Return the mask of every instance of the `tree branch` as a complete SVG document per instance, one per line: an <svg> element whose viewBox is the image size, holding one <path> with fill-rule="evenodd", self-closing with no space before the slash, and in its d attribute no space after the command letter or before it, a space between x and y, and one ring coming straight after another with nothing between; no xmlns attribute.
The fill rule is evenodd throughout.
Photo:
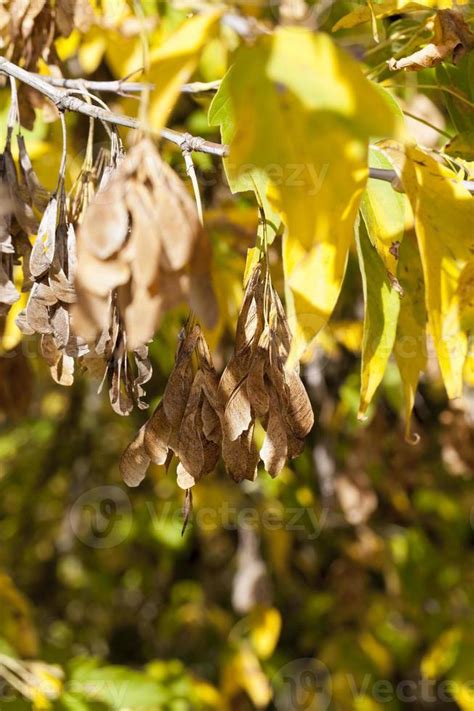
<svg viewBox="0 0 474 711"><path fill-rule="evenodd" d="M54 87L69 89L85 89L93 91L99 91L113 93L120 95L124 95L141 92L145 90L153 90L156 86L151 83L126 81L126 79L122 79L107 81L103 81L87 80L79 78L73 79L35 74L34 76L38 77ZM213 92L217 91L220 85L220 80L208 82L194 82L182 84L181 93L192 93Z"/></svg>
<svg viewBox="0 0 474 711"><path fill-rule="evenodd" d="M375 179L384 181L392 183L395 181L399 181L399 177L395 170L376 168L369 168L369 177ZM465 181L460 181L467 191L474 195L474 180L463 180Z"/></svg>
<svg viewBox="0 0 474 711"><path fill-rule="evenodd" d="M68 94L66 89L92 89L119 93L125 89L130 92L141 90L148 85L120 80L108 82L103 82L45 77L29 72L8 61L4 57L0 57L0 72L24 83L41 93L56 105L59 111L73 111L104 122L134 129L144 129L138 119L115 113L103 108L89 104L77 97ZM183 133L164 127L158 134L163 138L179 146L184 152L199 151L221 157L228 156L228 146L208 141L200 137L195 137L188 133ZM369 168L369 177L392 183L399 178L395 171L375 168ZM196 82L183 85L183 90L191 92L217 90L219 82L202 83ZM461 182L470 193L474 195L474 180L466 180ZM149 133L153 134L152 130L146 129Z"/></svg>
<svg viewBox="0 0 474 711"><path fill-rule="evenodd" d="M0 56L0 72L16 79L26 84L48 98L51 102L55 104L59 111L73 111L104 122L136 129L148 130L149 134L154 132L143 126L138 119L115 113L97 106L90 105L77 97L69 95L66 91L50 84L42 78L21 68ZM199 137L195 137L188 133L184 134L169 128L164 128L158 133L161 137L187 150L203 152L222 157L228 154L227 146L211 142Z"/></svg>

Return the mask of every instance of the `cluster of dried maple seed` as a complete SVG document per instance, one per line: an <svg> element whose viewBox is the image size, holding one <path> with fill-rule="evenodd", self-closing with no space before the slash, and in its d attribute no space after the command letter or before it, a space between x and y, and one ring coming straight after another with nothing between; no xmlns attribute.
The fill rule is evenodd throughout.
<svg viewBox="0 0 474 711"><path fill-rule="evenodd" d="M143 385L151 378L151 365L148 359L148 344L166 311L185 300L207 326L212 326L217 318L217 309L210 278L210 243L200 223L194 203L181 180L161 158L152 141L143 138L125 154L116 134L109 154L100 153L95 162L87 160L70 194L66 195L63 179L53 194L43 188L34 172L22 138L18 136L19 172L12 155L9 136L0 164L0 331L11 306L20 298L20 291L29 293L27 304L15 321L25 335L39 334L42 353L56 382L66 386L73 383L75 364L103 382L108 379L110 400L114 411L122 415L129 415L135 401L139 408L146 408ZM21 267L23 274L19 280L15 267ZM30 234L37 237L31 248Z"/></svg>
<svg viewBox="0 0 474 711"><path fill-rule="evenodd" d="M271 476L276 476L289 459L299 454L313 422L313 411L297 370L287 365L291 336L280 299L273 288L264 253L249 279L237 325L234 352L220 379L215 371L206 341L194 318L212 327L218 312L210 280L210 247L193 202L180 179L159 155L153 143L143 138L125 154L116 135L110 155L100 154L94 163L86 162L73 190L67 196L62 178L55 194L44 190L35 175L21 136L19 140L19 174L12 156L9 139L0 163L1 212L0 217L0 322L20 296L14 268L22 268L21 290L29 293L26 306L15 320L25 334L39 333L43 355L57 383L71 385L76 360L82 369L109 382L111 406L121 415L129 414L135 401L139 408L146 408L143 385L152 377L147 347L165 311L181 301L187 301L193 314L180 339L175 364L160 404L122 456L121 468L125 481L132 486L140 483L150 462L168 465L173 456L178 457L178 484L188 492L203 475L213 471L221 455L233 480L254 479L260 459ZM262 448L258 449L253 434L258 420L265 433ZM37 234L33 247L28 236Z"/></svg>
<svg viewBox="0 0 474 711"><path fill-rule="evenodd" d="M287 461L301 453L305 437L313 426L314 418L311 404L296 368L287 367L291 338L283 307L262 261L255 268L248 282L237 325L234 352L220 379L216 374L207 345L199 326L188 324L181 337L176 355L175 365L165 389L163 397L153 414L140 430L123 454L120 467L125 483L135 487L142 481L151 462L167 466L174 455L178 458L177 475L178 484L187 491L204 475L214 469L221 454L228 472L235 481L254 480L260 459L271 476L277 476ZM265 432L263 444L259 451L253 437L257 420Z"/></svg>

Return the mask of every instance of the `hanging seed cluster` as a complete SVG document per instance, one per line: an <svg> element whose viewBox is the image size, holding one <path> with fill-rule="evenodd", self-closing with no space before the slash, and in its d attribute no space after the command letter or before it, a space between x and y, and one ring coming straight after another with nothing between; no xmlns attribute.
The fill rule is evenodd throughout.
<svg viewBox="0 0 474 711"><path fill-rule="evenodd" d="M145 138L131 149L112 174L108 176L86 212L79 233L79 268L75 285L79 298L76 310L77 330L89 340L96 338L108 324L110 309L110 294L115 293L117 308L126 333L127 346L131 351L149 341L153 336L164 312L186 298L199 316L210 328L216 323L217 311L209 280L201 277L208 272L210 255L209 246L199 221L194 203L176 174L161 158L151 142Z"/></svg>
<svg viewBox="0 0 474 711"><path fill-rule="evenodd" d="M144 386L152 374L147 345L165 312L182 301L187 301L205 323L211 327L217 319L217 308L210 277L210 243L200 224L194 203L181 180L160 157L153 143L144 138L125 155L117 134L112 132L110 153L100 152L94 162L88 148L82 170L70 194L66 194L62 176L53 195L43 188L34 172L22 138L18 136L19 159L17 168L11 152L9 131L6 147L0 158L0 332L11 307L20 297L19 289L29 293L27 304L15 321L25 335L39 335L42 355L50 367L53 378L62 385L72 385L76 365L108 385L111 404L116 413L127 416L134 407L146 408ZM32 248L30 239L36 234Z"/></svg>
<svg viewBox="0 0 474 711"><path fill-rule="evenodd" d="M313 426L314 420L312 407L297 370L286 368L291 337L281 302L271 283L268 272L259 264L255 269L248 283L238 321L234 352L220 379L216 375L207 346L199 326L195 326L183 335L177 351L175 364L158 407L124 452L120 466L125 483L136 487L143 479L150 462L168 465L174 454L178 458L177 474L178 484L187 491L207 473L214 469L221 454L228 473L237 482L255 479L259 460L273 477L282 470L286 461L301 453L305 438ZM253 432L258 420L265 433L262 448L257 449Z"/></svg>
<svg viewBox="0 0 474 711"><path fill-rule="evenodd" d="M271 283L268 272L262 275L262 265L258 265L249 280L237 326L234 352L222 376L219 387L220 399L224 406L223 425L223 458L229 473L234 480L254 479L258 462L261 459L267 471L274 477L279 473L287 460L301 454L305 437L313 426L314 419L312 407L297 370L286 368L290 348L291 336L282 304L277 293ZM265 431L265 439L259 452L256 447L253 434L258 419Z"/></svg>
<svg viewBox="0 0 474 711"><path fill-rule="evenodd" d="M80 354L80 348L75 337L71 334L69 308L75 300L75 292L73 282L76 265L76 239L73 225L66 219L66 200L62 191L59 196L52 196L47 205L39 226L36 240L30 255L29 266L32 282L31 289L26 309L18 315L17 324L25 335L41 334L41 352L49 366L56 382L66 385L73 384L74 357Z"/></svg>
<svg viewBox="0 0 474 711"><path fill-rule="evenodd" d="M55 0L1 0L0 5L0 54L21 67L33 72L39 71L39 60L46 62L58 77L61 73L62 63L56 52L55 41L59 36L68 37L74 29L82 33L87 32L91 25L100 22L89 0ZM57 111L45 97L25 84L21 84L18 89L18 100L22 127L32 130L35 120L35 109L40 109L53 118L57 118ZM6 86L7 78L0 75L0 87Z"/></svg>
<svg viewBox="0 0 474 711"><path fill-rule="evenodd" d="M22 136L18 136L19 168L18 172L11 150L10 137L8 137L4 151L0 156L0 316L5 316L13 304L21 297L15 285L14 267L20 267L22 271L22 291L28 291L32 285L32 279L30 271L30 255L32 250L28 235L38 231L38 222L35 212L44 210L50 197L48 192L42 188L33 170Z"/></svg>
<svg viewBox="0 0 474 711"><path fill-rule="evenodd" d="M177 474L181 488L188 489L205 474L211 472L215 467L219 458L222 438L221 425L221 409L218 397L218 378L205 340L199 326L195 325L189 332L182 334L176 354L175 365L167 383L162 399L153 414L123 454L120 467L125 481L129 486L137 486L142 480L151 461L159 465L168 464L174 454L179 460Z"/></svg>

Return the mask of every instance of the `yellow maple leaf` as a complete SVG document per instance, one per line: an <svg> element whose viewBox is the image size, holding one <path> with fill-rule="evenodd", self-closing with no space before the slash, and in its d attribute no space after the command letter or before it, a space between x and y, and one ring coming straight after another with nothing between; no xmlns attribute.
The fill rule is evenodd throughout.
<svg viewBox="0 0 474 711"><path fill-rule="evenodd" d="M254 46L241 49L210 108L210 123L221 125L223 140L230 143L230 156L224 163L232 191L255 190L263 201L267 219L282 219L287 229L283 238L283 254L288 314L293 334L292 360L299 358L329 318L339 294L360 199L367 177L367 149L369 136L399 133L399 119L386 97L365 78L356 63L339 49L328 35L312 33L300 28L280 28L273 35L261 38Z"/></svg>
<svg viewBox="0 0 474 711"><path fill-rule="evenodd" d="M216 29L219 13L213 12L196 16L187 20L161 45L153 49L150 53L150 69L148 78L155 86L151 94L148 115L150 126L156 131L160 130L164 125L180 93L182 84L188 80L198 63L201 50Z"/></svg>
<svg viewBox="0 0 474 711"><path fill-rule="evenodd" d="M426 303L429 325L434 341L441 372L449 398L457 397L462 394L462 374L467 351L467 332L463 330L460 315L460 300L459 285L463 270L472 259L474 252L474 199L453 172L416 147L410 145L406 150L406 159L403 171L403 182L412 206L426 289Z"/></svg>

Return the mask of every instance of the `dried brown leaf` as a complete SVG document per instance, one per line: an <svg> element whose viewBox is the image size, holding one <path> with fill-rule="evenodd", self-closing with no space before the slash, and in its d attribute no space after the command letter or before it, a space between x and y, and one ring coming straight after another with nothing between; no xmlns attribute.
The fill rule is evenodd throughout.
<svg viewBox="0 0 474 711"><path fill-rule="evenodd" d="M177 483L180 488L186 491L190 489L195 485L196 481L192 474L187 471L181 462L177 465Z"/></svg>
<svg viewBox="0 0 474 711"><path fill-rule="evenodd" d="M224 413L223 429L226 437L232 441L236 440L243 432L247 430L253 420L250 402L247 390L247 382L245 378L236 388L230 397L226 405Z"/></svg>
<svg viewBox="0 0 474 711"><path fill-rule="evenodd" d="M192 331L181 340L178 349L175 366L168 380L163 397L163 405L166 416L172 427L177 430L181 424L190 394L194 376L192 364L192 355L196 347L200 333L200 329L197 325Z"/></svg>
<svg viewBox="0 0 474 711"><path fill-rule="evenodd" d="M232 441L225 436L223 437L222 450L222 454L226 469L230 476L237 482L247 479L251 481L255 479L259 457L258 451L253 438L254 427L253 422L247 431L242 434L237 440Z"/></svg>
<svg viewBox="0 0 474 711"><path fill-rule="evenodd" d="M123 453L119 465L123 480L129 487L137 487L145 477L148 468L150 464L150 459L146 452L144 441L145 433L145 425L143 425Z"/></svg>
<svg viewBox="0 0 474 711"><path fill-rule="evenodd" d="M14 161L10 149L5 149L3 156L3 160L6 182L8 188L11 207L14 214L21 228L28 234L35 234L38 228L38 224L29 201L29 196L26 191L22 191L18 181L17 173Z"/></svg>
<svg viewBox="0 0 474 711"><path fill-rule="evenodd" d="M75 27L81 34L86 32L94 21L94 13L89 0L57 0L56 11L56 23L62 36L68 37Z"/></svg>
<svg viewBox="0 0 474 711"><path fill-rule="evenodd" d="M109 395L112 408L116 413L122 416L128 416L133 409L133 400L131 396L129 383L123 371L123 358L119 358L115 366L112 370L110 378Z"/></svg>
<svg viewBox="0 0 474 711"><path fill-rule="evenodd" d="M0 308L2 304L10 306L18 300L20 296L13 282L9 276L3 262L4 257L0 257Z"/></svg>
<svg viewBox="0 0 474 711"><path fill-rule="evenodd" d="M268 413L270 403L268 389L268 384L265 380L265 373L268 367L268 352L264 349L259 347L252 363L246 382L247 395L251 406L254 417L263 417Z"/></svg>
<svg viewBox="0 0 474 711"><path fill-rule="evenodd" d="M50 321L50 317L49 308L41 298L40 293L41 284L34 284L31 291L26 308L26 317L28 324L35 332L43 334L50 334L53 330Z"/></svg>
<svg viewBox="0 0 474 711"><path fill-rule="evenodd" d="M43 212L51 198L51 194L41 184L34 170L28 153L26 149L24 135L18 134L17 139L19 154L19 161L20 169L23 180L27 187L30 197L32 203L39 211Z"/></svg>
<svg viewBox="0 0 474 711"><path fill-rule="evenodd" d="M309 433L314 424L314 413L309 398L297 371L284 369L287 391L286 400L287 404L286 413L286 419L293 433L297 438L302 439Z"/></svg>
<svg viewBox="0 0 474 711"><path fill-rule="evenodd" d="M222 439L221 421L215 409L209 401L206 395L203 396L201 411L201 418L204 437L209 441L219 445Z"/></svg>
<svg viewBox="0 0 474 711"><path fill-rule="evenodd" d="M277 476L283 468L285 464L288 452L288 444L285 425L281 411L280 403L277 395L272 390L270 398L270 403L269 414L265 438L260 452L260 456L268 473L273 477Z"/></svg>
<svg viewBox="0 0 474 711"><path fill-rule="evenodd" d="M186 407L179 430L177 455L184 467L195 479L199 479L202 473L204 464L204 452L201 438L202 426L200 415L200 408L202 400L202 392L203 376L202 371L198 370L195 374Z"/></svg>
<svg viewBox="0 0 474 711"><path fill-rule="evenodd" d="M126 188L124 182L123 163L116 171L106 185L98 191L86 212L80 229L79 244L99 260L107 260L117 253L126 240L129 230L129 217L124 199Z"/></svg>
<svg viewBox="0 0 474 711"><path fill-rule="evenodd" d="M47 272L53 261L55 249L57 220L58 216L58 200L54 196L49 202L46 208L38 228L37 236L31 252L29 265L31 274L37 279Z"/></svg>
<svg viewBox="0 0 474 711"><path fill-rule="evenodd" d="M59 350L64 350L69 340L70 333L69 320L69 315L67 309L63 306L59 304L51 309L50 321L52 329L54 341Z"/></svg>
<svg viewBox="0 0 474 711"><path fill-rule="evenodd" d="M388 62L389 69L393 71L404 69L408 71L417 71L435 66L439 64L451 54L455 65L468 52L474 48L474 36L461 13L456 10L439 10L435 18L433 41L421 49L404 58L399 59L391 58Z"/></svg>
<svg viewBox="0 0 474 711"><path fill-rule="evenodd" d="M74 359L58 350L54 342L53 337L49 334L44 334L41 340L41 351L43 356L50 367L51 374L56 383L65 386L71 386L74 381Z"/></svg>
<svg viewBox="0 0 474 711"><path fill-rule="evenodd" d="M169 450L171 431L171 426L165 414L162 401L161 401L150 418L145 425L144 442L146 453L155 464L162 465L166 462Z"/></svg>
<svg viewBox="0 0 474 711"><path fill-rule="evenodd" d="M148 409L148 404L141 399L147 394L142 386L152 378L152 366L149 357L148 350L148 346L143 346L134 351L134 357L137 370L137 375L133 383L134 396L139 409Z"/></svg>
<svg viewBox="0 0 474 711"><path fill-rule="evenodd" d="M74 285L66 276L62 269L58 271L51 270L48 278L49 284L57 300L70 304L76 302L77 298L76 291Z"/></svg>

